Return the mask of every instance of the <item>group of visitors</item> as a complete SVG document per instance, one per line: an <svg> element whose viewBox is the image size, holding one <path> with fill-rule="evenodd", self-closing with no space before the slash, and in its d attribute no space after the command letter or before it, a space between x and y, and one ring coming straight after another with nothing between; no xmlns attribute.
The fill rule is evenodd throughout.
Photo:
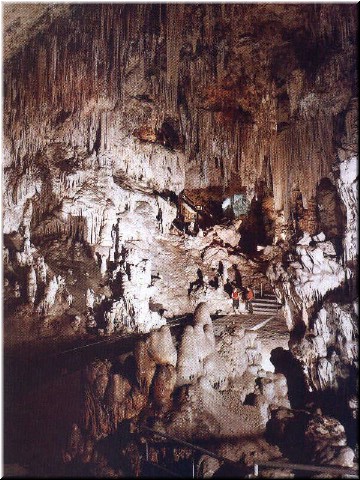
<svg viewBox="0 0 360 480"><path fill-rule="evenodd" d="M246 308L249 313L253 313L253 308L252 301L254 298L254 293L251 287L246 287L242 289L238 289L235 285L233 289L231 297L232 297L233 303L233 307L234 313L240 313L239 309L240 295L245 304Z"/></svg>

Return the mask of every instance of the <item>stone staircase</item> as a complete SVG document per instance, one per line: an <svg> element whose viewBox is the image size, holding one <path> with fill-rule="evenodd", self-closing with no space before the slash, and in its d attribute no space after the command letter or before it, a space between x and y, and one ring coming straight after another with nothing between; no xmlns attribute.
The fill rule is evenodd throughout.
<svg viewBox="0 0 360 480"><path fill-rule="evenodd" d="M276 314L280 310L282 306L277 300L275 295L271 293L264 293L260 297L260 293L256 293L253 302L252 300L253 310L254 313L264 314Z"/></svg>

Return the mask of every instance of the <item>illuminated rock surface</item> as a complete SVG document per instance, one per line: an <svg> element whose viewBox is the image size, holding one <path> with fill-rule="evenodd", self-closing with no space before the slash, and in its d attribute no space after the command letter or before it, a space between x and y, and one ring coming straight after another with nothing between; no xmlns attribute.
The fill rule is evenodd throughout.
<svg viewBox="0 0 360 480"><path fill-rule="evenodd" d="M358 249L358 111L356 64L357 15L354 4L119 4L4 5L3 192L4 340L7 380L5 405L18 421L9 421L10 445L20 445L27 413L48 401L30 402L31 383L55 390L65 374L82 390L81 416L69 412L62 433L70 441L19 447L23 460L6 451L10 472L25 467L32 474L46 476L46 467L32 464L36 448L60 450L69 475L76 461L97 476L141 474L141 445L125 435L146 418L159 429L191 441L213 442L212 447L249 467L258 454L267 459L287 455L263 439L271 421L278 422L282 430L299 419L308 454L304 461L350 466L357 460L354 420L357 411L358 337L357 253ZM152 444L149 452L158 462L191 460L186 449L162 453ZM125 439L119 448L123 464L113 465L105 452L120 431ZM221 467L205 456L196 466L207 477ZM249 315L242 293L247 286L254 288L253 315ZM231 293L235 284L241 292L239 312L235 317ZM248 448L242 443L245 435L258 436ZM49 460L50 470L60 472L60 464ZM341 431L341 442L333 443L333 432ZM81 388L72 375L82 370ZM48 410L41 421L57 414ZM22 387L24 397L13 399ZM324 415L313 417L320 406Z"/></svg>

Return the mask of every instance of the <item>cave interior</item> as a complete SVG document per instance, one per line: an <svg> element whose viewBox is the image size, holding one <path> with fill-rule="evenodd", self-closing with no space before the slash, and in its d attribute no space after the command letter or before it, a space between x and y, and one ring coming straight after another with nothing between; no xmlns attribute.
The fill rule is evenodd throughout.
<svg viewBox="0 0 360 480"><path fill-rule="evenodd" d="M355 475L358 468L358 161L357 4L206 3L2 3L3 10L3 340L4 438L3 467L4 477L139 477L173 473L179 476L250 478L255 467L266 478L302 478L304 471L292 465L307 465L309 479L323 472L329 479Z"/></svg>

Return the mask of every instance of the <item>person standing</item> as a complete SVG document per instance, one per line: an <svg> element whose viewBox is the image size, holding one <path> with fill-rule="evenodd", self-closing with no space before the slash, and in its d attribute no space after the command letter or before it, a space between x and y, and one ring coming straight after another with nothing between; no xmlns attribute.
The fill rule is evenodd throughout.
<svg viewBox="0 0 360 480"><path fill-rule="evenodd" d="M253 308L252 301L254 298L254 293L251 287L246 287L245 294L246 307L249 313L253 314Z"/></svg>
<svg viewBox="0 0 360 480"><path fill-rule="evenodd" d="M239 313L239 292L237 288L235 287L234 286L232 293L233 307L234 313Z"/></svg>

